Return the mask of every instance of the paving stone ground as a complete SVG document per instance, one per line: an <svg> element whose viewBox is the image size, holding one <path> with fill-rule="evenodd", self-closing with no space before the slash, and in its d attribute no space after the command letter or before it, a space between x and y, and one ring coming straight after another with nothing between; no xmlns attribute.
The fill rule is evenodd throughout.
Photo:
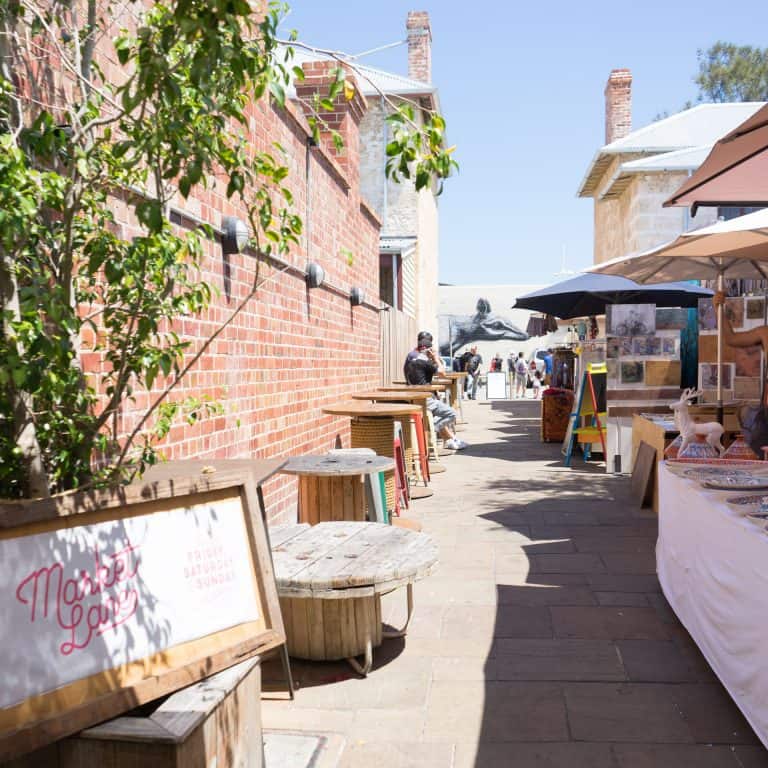
<svg viewBox="0 0 768 768"><path fill-rule="evenodd" d="M602 466L575 459L573 469L563 468L559 446L539 442L539 403L530 401L465 402L469 426L460 434L472 447L442 460L449 471L433 476L434 497L414 502L410 515L440 544L441 560L438 572L415 586L416 611L406 639L384 641L368 679L359 679L346 664L294 662L294 674L301 686L294 701L264 700L263 716L265 729L337 734L345 743L339 766L349 768L768 768L768 755L666 603L655 575L656 517L637 510L629 498L628 479L605 474ZM402 591L385 598L386 621L399 627L406 609ZM268 662L264 675L277 681L280 667Z"/></svg>

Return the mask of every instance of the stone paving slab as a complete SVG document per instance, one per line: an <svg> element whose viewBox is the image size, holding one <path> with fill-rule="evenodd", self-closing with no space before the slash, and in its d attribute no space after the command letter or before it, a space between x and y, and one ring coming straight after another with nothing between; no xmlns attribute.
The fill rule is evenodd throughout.
<svg viewBox="0 0 768 768"><path fill-rule="evenodd" d="M300 685L295 701L263 701L264 727L285 730L336 734L346 745L340 764L343 768L721 768L768 768L768 755L662 596L655 570L656 518L648 511L638 511L629 498L628 479L605 474L602 464L575 459L572 469L563 468L558 445L539 443L539 402L467 402L468 427L462 435L471 448L441 459L448 471L433 477L434 496L414 504L408 516L421 522L441 547L441 563L435 574L415 587L416 610L406 639L388 640L375 652L374 667L367 679L359 679L345 662L317 663L294 661L293 672ZM405 599L401 591L383 598L384 621L398 627L405 618ZM279 664L264 664L264 679L280 680Z"/></svg>

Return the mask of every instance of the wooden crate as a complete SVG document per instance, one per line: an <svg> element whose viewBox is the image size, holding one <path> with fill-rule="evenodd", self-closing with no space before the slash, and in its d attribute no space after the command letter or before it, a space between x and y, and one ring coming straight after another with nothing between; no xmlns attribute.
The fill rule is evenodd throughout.
<svg viewBox="0 0 768 768"><path fill-rule="evenodd" d="M545 442L549 441L562 442L565 437L574 402L572 393L568 392L561 395L542 396L541 403L541 440Z"/></svg>
<svg viewBox="0 0 768 768"><path fill-rule="evenodd" d="M174 694L145 716L121 716L6 764L6 768L160 768L263 768L263 750L260 701L261 691L260 661L256 656Z"/></svg>

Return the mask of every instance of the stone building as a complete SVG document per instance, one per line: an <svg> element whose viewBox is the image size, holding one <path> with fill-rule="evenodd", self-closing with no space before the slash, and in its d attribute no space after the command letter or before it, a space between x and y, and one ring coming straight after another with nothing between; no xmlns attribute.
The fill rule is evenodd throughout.
<svg viewBox="0 0 768 768"><path fill-rule="evenodd" d="M431 29L427 12L408 12L406 25L408 45L408 77L371 71L371 84L363 86L369 108L361 123L361 190L381 218L381 298L391 306L413 318L418 328L437 332L438 294L438 205L434 190L416 191L412 182L396 183L386 178L384 171L389 133L386 117L394 111L394 104L409 103L414 106L417 122L423 122L425 110L438 110L438 91L432 84L431 67ZM371 85L377 86L387 97L376 91Z"/></svg>
<svg viewBox="0 0 768 768"><path fill-rule="evenodd" d="M682 232L712 223L718 216L718 210L701 208L693 220L687 208L676 207L662 208L663 202L677 190L689 174L703 162L713 143L746 119L760 107L761 103L705 103L696 106L632 131L631 100L632 73L626 69L615 69L611 73L605 88L605 142L592 159L578 191L579 197L594 199L594 262L598 263L619 257L639 253L673 239Z"/></svg>

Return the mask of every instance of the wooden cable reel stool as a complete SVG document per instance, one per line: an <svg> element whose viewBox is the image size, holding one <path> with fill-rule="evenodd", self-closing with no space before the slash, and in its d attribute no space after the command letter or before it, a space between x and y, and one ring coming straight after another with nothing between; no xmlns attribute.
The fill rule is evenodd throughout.
<svg viewBox="0 0 768 768"><path fill-rule="evenodd" d="M402 415L398 420L402 426L402 440L406 466L410 485L409 494L411 499L429 498L434 492L427 487L430 471L427 459L427 443L425 435L425 421L428 410L426 403L431 397L432 392L411 390L405 385L400 391L385 391L381 390L352 394L353 399L362 401L369 400L379 405L390 403L406 403L413 408L410 413Z"/></svg>
<svg viewBox="0 0 768 768"><path fill-rule="evenodd" d="M352 418L350 427L351 437L351 447L356 448L370 448L380 455L394 458L394 422L420 410L418 406L395 404L374 403L358 401L350 401L324 407L320 410L326 415L345 416ZM385 471L385 492L389 514L394 513L396 492L395 483L395 468Z"/></svg>
<svg viewBox="0 0 768 768"><path fill-rule="evenodd" d="M365 486L365 477L394 469L394 461L382 456L368 456L328 454L291 457L281 472L297 476L299 483L298 515L300 523L315 524L328 521L366 521L369 517Z"/></svg>

